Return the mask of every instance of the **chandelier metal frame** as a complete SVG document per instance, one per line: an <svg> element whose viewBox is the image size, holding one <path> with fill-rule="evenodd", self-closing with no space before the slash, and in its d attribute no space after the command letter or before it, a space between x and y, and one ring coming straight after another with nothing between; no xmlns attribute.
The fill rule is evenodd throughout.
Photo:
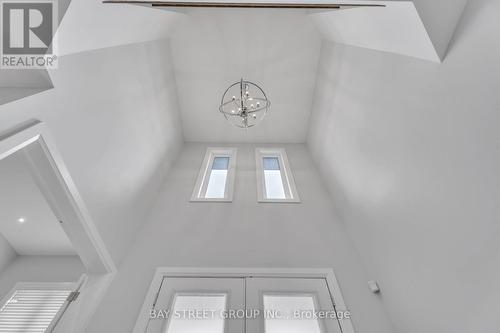
<svg viewBox="0 0 500 333"><path fill-rule="evenodd" d="M246 81L242 77L239 82L235 82L227 88L222 97L219 110L225 117L229 121L235 117L241 118L241 123L233 123L235 126L243 128L249 128L254 126L264 118L268 111L271 103L263 89L258 85L250 81ZM229 98L226 96L231 89L239 84L239 96L233 96ZM261 93L263 97L255 97L250 95L249 88L254 87ZM249 118L256 119L254 124L249 123ZM258 120L258 113L263 112L262 116Z"/></svg>

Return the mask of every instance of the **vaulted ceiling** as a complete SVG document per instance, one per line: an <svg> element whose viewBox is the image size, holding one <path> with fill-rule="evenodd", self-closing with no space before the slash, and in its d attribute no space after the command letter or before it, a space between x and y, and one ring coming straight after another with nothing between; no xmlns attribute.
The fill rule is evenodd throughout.
<svg viewBox="0 0 500 333"><path fill-rule="evenodd" d="M305 142L309 126L310 111L313 102L318 60L323 40L420 58L433 62L439 62L445 57L446 49L464 6L466 0L442 0L439 5L426 0L406 1L354 1L361 4L380 4L386 7L366 8L345 7L341 10L283 10L191 9L171 10L124 4L104 4L97 1L73 0L70 6L64 1L61 21L56 35L61 63L69 56L100 49L169 38L170 47L183 135L185 141L230 142ZM243 77L256 82L266 91L273 105L267 121L250 131L242 131L229 125L217 111L220 97L227 86ZM0 96L5 103L53 88L53 83L46 71L27 71L17 74L12 71L0 70ZM351 1L337 1L341 3L354 3Z"/></svg>
<svg viewBox="0 0 500 333"><path fill-rule="evenodd" d="M459 301L461 277L473 286L476 272L488 273L487 261L480 259L481 253L464 245L470 238L496 252L494 218L498 205L498 182L494 172L498 169L498 136L494 124L498 124L498 96L494 89L499 83L497 25L498 0L473 0L456 31L466 0L370 1L387 5L384 9L347 9L339 11L169 10L132 5L103 4L98 1L72 0L57 33L61 56L59 69L35 73L26 81L26 74L0 71L1 91L5 104L0 106L0 132L28 118L39 118L48 124L114 258L119 261L135 233L140 215L146 215L183 141L220 142L306 142L334 196L334 203L371 274L382 282L384 304L400 332L458 332L462 323L452 316L463 308ZM242 76L261 85L268 92L273 107L263 123L247 132L231 127L216 110L224 88ZM479 303L481 296L494 289L494 274L481 274L489 277L478 295L469 290L466 295ZM475 311L475 318L494 319L494 313ZM425 323L416 313L425 312ZM444 241L448 242L443 252L439 252ZM129 152L141 152L139 164L137 156ZM481 308L488 309L488 303L480 303ZM472 263L472 272L463 262ZM443 317L436 315L446 307Z"/></svg>
<svg viewBox="0 0 500 333"><path fill-rule="evenodd" d="M190 10L173 35L171 41L172 55L184 136L187 141L216 142L305 142L315 85L317 65L321 46L321 40L312 23L302 11L256 10L250 11L229 9L225 10ZM248 131L232 126L217 112L222 94L229 85L240 80L241 77L256 83L262 87L271 100L272 108L263 122Z"/></svg>

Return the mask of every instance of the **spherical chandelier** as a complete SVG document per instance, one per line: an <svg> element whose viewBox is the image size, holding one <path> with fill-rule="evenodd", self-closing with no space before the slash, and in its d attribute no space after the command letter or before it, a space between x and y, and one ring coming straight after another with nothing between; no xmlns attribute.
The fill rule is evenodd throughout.
<svg viewBox="0 0 500 333"><path fill-rule="evenodd" d="M238 127L245 128L253 127L264 118L270 106L270 102L262 89L256 84L242 79L239 81L229 86L223 95L220 103L219 110L229 122Z"/></svg>

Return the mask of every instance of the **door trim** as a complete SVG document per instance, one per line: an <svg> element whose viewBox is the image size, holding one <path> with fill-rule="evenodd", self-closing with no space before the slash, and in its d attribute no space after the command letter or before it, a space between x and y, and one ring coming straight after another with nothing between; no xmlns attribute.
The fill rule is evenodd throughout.
<svg viewBox="0 0 500 333"><path fill-rule="evenodd" d="M67 332L69 327L75 333L84 332L117 271L115 264L91 216L89 211L74 182L52 135L46 124L36 119L32 119L0 132L0 161L12 154L18 152L22 154L26 160L27 165L43 195L56 216L86 269L89 274L82 285L81 296L68 309L55 328L55 332ZM72 313L75 317L66 318ZM65 327L64 330L59 331L60 327Z"/></svg>
<svg viewBox="0 0 500 333"><path fill-rule="evenodd" d="M145 333L149 319L149 312L152 308L164 278L171 277L189 277L212 278L247 278L251 277L268 278L321 278L326 280L331 297L337 311L347 311L342 293L333 269L329 268L211 268L181 267L158 267L154 275L138 317L133 333ZM345 318L339 321L343 333L355 333L351 319Z"/></svg>
<svg viewBox="0 0 500 333"><path fill-rule="evenodd" d="M18 151L22 151L27 160L27 164L42 193L53 211L82 261L89 272L99 274L116 273L116 267L107 249L74 182L50 133L45 123L35 120L31 120L7 131L0 133L0 160Z"/></svg>

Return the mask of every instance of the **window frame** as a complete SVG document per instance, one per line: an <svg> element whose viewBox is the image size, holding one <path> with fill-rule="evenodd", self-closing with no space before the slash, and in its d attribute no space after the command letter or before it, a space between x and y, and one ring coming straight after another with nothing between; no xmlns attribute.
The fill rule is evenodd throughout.
<svg viewBox="0 0 500 333"><path fill-rule="evenodd" d="M257 194L258 202L263 203L300 203L301 201L296 186L294 178L288 159L285 148L256 148L255 151L257 184ZM264 157L271 157L278 158L280 165L280 171L286 199L266 198L266 190L264 168Z"/></svg>
<svg viewBox="0 0 500 333"><path fill-rule="evenodd" d="M232 147L209 147L206 151L205 156L200 169L190 200L192 202L232 202L233 197L236 169L236 165L237 149ZM213 162L215 157L228 157L229 159L224 195L224 198L205 198Z"/></svg>

